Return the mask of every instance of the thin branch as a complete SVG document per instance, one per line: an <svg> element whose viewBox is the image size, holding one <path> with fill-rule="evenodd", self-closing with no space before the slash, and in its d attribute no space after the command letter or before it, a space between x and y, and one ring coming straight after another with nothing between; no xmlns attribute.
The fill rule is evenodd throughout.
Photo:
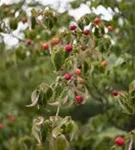
<svg viewBox="0 0 135 150"><path fill-rule="evenodd" d="M132 150L133 142L133 138L132 136L128 147L127 150Z"/></svg>

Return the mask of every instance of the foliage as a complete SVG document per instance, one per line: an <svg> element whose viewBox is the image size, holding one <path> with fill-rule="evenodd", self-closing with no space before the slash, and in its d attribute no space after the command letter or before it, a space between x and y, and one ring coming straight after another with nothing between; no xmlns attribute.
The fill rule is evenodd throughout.
<svg viewBox="0 0 135 150"><path fill-rule="evenodd" d="M135 70L134 56L135 44L133 40L135 31L134 26L135 23L134 12L135 1L117 1L97 0L89 2L86 0L82 1L74 1L69 4L74 8L78 8L83 2L90 7L91 13L82 16L78 21L68 15L67 11L62 14L52 8L45 7L39 3L22 1L11 5L4 5L0 6L2 10L0 14L0 71L0 106L1 110L0 117L0 140L1 142L0 149L5 150L42 150L46 149L51 150L98 150L105 149L116 150L120 148L129 150L135 149L135 120L135 91L134 68ZM113 11L113 19L109 21L101 19L104 15L100 14L97 16L92 9L97 7L102 4L104 7ZM18 39L19 42L17 46L7 48L4 39L5 34L9 34L14 38ZM24 34L24 39L14 35L14 31L18 29L20 23L26 25L26 29L20 30L20 34ZM114 142L117 136L121 136L125 142L121 147ZM86 26L89 32L84 31ZM31 15L27 14L28 8ZM30 101L30 92L31 94L31 102Z"/></svg>

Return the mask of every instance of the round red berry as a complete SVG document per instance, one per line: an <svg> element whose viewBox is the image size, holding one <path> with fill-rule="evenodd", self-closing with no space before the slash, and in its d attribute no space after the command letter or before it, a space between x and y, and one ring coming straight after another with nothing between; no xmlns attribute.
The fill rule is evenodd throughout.
<svg viewBox="0 0 135 150"><path fill-rule="evenodd" d="M75 76L76 75L80 76L81 74L81 70L78 68L76 68L75 72Z"/></svg>
<svg viewBox="0 0 135 150"><path fill-rule="evenodd" d="M116 90L113 90L112 93L114 96L118 96L119 94L120 93Z"/></svg>
<svg viewBox="0 0 135 150"><path fill-rule="evenodd" d="M101 62L101 66L104 67L106 67L108 64L109 63L105 60Z"/></svg>
<svg viewBox="0 0 135 150"><path fill-rule="evenodd" d="M69 44L65 46L65 51L70 52L74 49L73 48L72 45Z"/></svg>
<svg viewBox="0 0 135 150"><path fill-rule="evenodd" d="M53 38L51 42L52 45L56 45L59 44L60 40L60 39L56 37L57 38Z"/></svg>
<svg viewBox="0 0 135 150"><path fill-rule="evenodd" d="M69 29L70 27L70 31L71 29L72 31L76 29L78 27L75 25L70 25Z"/></svg>
<svg viewBox="0 0 135 150"><path fill-rule="evenodd" d="M49 47L48 43L44 43L43 42L42 47L44 50L48 50L49 48Z"/></svg>
<svg viewBox="0 0 135 150"><path fill-rule="evenodd" d="M96 24L100 24L101 23L101 19L98 17L97 16L94 20L95 25Z"/></svg>
<svg viewBox="0 0 135 150"><path fill-rule="evenodd" d="M107 27L109 32L112 32L113 30L113 26L110 25Z"/></svg>
<svg viewBox="0 0 135 150"><path fill-rule="evenodd" d="M77 95L75 98L76 103L81 104L83 101L83 97L81 95Z"/></svg>
<svg viewBox="0 0 135 150"><path fill-rule="evenodd" d="M119 138L118 136L115 140L115 144L118 146L122 146L126 143L125 142L123 138L119 136Z"/></svg>
<svg viewBox="0 0 135 150"><path fill-rule="evenodd" d="M66 73L64 76L65 81L66 80L70 80L72 76L70 73Z"/></svg>
<svg viewBox="0 0 135 150"><path fill-rule="evenodd" d="M89 29L85 29L83 32L84 35L89 35L90 33Z"/></svg>
<svg viewBox="0 0 135 150"><path fill-rule="evenodd" d="M33 43L34 42L30 39L26 39L25 42L27 45L32 45Z"/></svg>

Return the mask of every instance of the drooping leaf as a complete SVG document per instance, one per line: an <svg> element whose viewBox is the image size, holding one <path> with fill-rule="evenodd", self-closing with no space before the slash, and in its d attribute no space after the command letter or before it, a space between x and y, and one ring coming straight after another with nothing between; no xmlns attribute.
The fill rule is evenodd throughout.
<svg viewBox="0 0 135 150"><path fill-rule="evenodd" d="M53 90L50 86L46 91L46 96L47 100L51 100L49 99L51 98L53 94Z"/></svg>
<svg viewBox="0 0 135 150"><path fill-rule="evenodd" d="M32 104L28 105L25 106L27 107L32 107L36 105L37 105L39 98L39 94L40 94L39 90L36 90L32 92L31 98Z"/></svg>
<svg viewBox="0 0 135 150"><path fill-rule="evenodd" d="M62 50L57 50L53 52L51 56L51 59L54 66L57 72L60 68L61 68L64 63L64 51Z"/></svg>

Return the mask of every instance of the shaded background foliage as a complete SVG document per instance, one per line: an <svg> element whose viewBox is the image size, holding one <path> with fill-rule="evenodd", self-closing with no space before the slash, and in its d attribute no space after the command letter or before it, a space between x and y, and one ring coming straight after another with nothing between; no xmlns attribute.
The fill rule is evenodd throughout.
<svg viewBox="0 0 135 150"><path fill-rule="evenodd" d="M51 40L55 36L57 36L59 29L64 27L68 28L70 21L75 20L66 13L68 12L60 13L56 13L56 16L53 16L53 9L50 9L49 15L52 20L45 18L44 23L47 27L37 24L35 18L36 14L33 8L32 15L32 31L27 28L23 31L26 39L32 39L35 45L27 45L23 39L19 39L19 46L7 49L7 48L3 40L3 33L10 33L17 28L18 22L27 22L26 12L22 9L26 1L22 1L22 2L10 5L2 5L0 11L0 85L0 121L3 127L0 131L0 143L1 141L0 149L4 150L31 149L31 150L36 149L36 143L31 134L32 122L33 118L41 114L41 113L45 114L45 119L51 114L55 114L55 109L50 112L44 109L38 110L31 108L26 108L25 105L29 103L31 93L40 83L44 82L51 83L56 77L53 66L47 52L44 52L38 43ZM120 107L117 107L118 104L112 103L104 110L107 104L98 102L99 96L104 97L99 92L96 97L90 98L86 104L68 109L62 109L61 116L70 115L78 122L80 129L80 134L74 143L72 143L73 150L86 150L91 149L95 150L106 149L112 146L114 138L118 135L125 135L125 133L131 131L135 126L135 115L128 115L123 113ZM120 56L124 61L111 75L106 76L103 82L110 81L109 84L114 88L121 91L129 89L129 84L134 80L135 60L134 58L135 54L135 44L134 40L135 30L135 2L127 0L123 1L105 0L96 0L91 2L90 9L102 5L106 8L110 7L115 12L112 20L108 22L105 21L106 25L110 24L114 26L114 32L110 33L115 43L111 48L107 47L106 49L100 40L97 40L97 48L105 52L104 58L107 58L110 63L115 63ZM87 14L78 21L78 25L83 26L88 24L82 21L90 15L90 21L97 15L93 14ZM82 3L86 3L88 0L84 0L80 1L74 1L70 3L72 8L78 8ZM37 8L43 8L45 7L38 3L32 3L27 5L30 7ZM10 23L9 28L6 28L3 22L5 18L8 18ZM100 82L100 76L94 80L94 84ZM19 11L19 17L14 17L16 11ZM91 87L88 87L96 94L98 92ZM102 91L102 86L95 85ZM116 12L116 7L120 11ZM16 118L9 117L9 115L14 117ZM91 78L89 82L91 83Z"/></svg>

